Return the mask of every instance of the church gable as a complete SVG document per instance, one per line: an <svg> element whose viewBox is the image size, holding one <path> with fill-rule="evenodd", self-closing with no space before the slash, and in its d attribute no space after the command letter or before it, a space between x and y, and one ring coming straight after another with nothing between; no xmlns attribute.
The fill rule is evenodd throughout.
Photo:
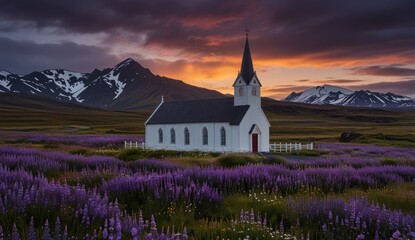
<svg viewBox="0 0 415 240"><path fill-rule="evenodd" d="M235 87L241 86L245 86L247 85L243 78L238 74L238 76L234 82L232 86Z"/></svg>

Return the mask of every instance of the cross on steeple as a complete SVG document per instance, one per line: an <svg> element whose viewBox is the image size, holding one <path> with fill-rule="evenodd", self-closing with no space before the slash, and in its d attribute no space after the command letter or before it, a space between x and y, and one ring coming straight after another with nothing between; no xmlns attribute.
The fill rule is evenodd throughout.
<svg viewBox="0 0 415 240"><path fill-rule="evenodd" d="M245 29L246 30L244 30L246 34L246 38L248 38L248 35L249 31L247 25Z"/></svg>

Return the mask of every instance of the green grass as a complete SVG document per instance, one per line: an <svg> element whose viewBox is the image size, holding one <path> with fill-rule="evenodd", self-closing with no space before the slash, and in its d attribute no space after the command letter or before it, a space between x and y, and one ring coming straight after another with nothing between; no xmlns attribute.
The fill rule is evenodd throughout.
<svg viewBox="0 0 415 240"><path fill-rule="evenodd" d="M265 113L271 124L270 133L270 142L284 142L337 141L343 131L352 131L363 134L362 138L355 141L356 142L409 147L415 147L415 113L398 112L374 109L341 107L337 106L321 106L302 104L280 102L263 99L262 106ZM0 103L0 110L2 114L0 121L0 130L36 131L73 132L84 134L121 134L144 135L144 123L154 109L146 109L135 111L111 111L57 104L49 106L34 106L23 103L13 107Z"/></svg>
<svg viewBox="0 0 415 240"><path fill-rule="evenodd" d="M387 208L415 214L415 183L405 183L401 184L391 185L381 189L370 189L365 191L358 189L349 189L342 195L346 198L357 197L367 197L369 201L378 202L382 207L383 203Z"/></svg>
<svg viewBox="0 0 415 240"><path fill-rule="evenodd" d="M133 149L124 149L119 151L119 153L115 156L119 159L126 161L131 161L139 159L148 158L160 159L173 158L197 158L216 157L220 155L220 153L205 152L197 151L185 151L163 150L153 150Z"/></svg>
<svg viewBox="0 0 415 240"><path fill-rule="evenodd" d="M258 157L254 155L240 154L227 154L220 156L217 161L220 166L225 167L234 167L252 164L260 163L261 159Z"/></svg>

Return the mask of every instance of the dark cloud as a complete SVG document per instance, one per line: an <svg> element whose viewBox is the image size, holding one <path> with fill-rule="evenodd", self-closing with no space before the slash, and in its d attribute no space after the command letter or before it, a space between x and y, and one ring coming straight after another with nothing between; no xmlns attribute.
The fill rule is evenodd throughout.
<svg viewBox="0 0 415 240"><path fill-rule="evenodd" d="M386 66L372 66L364 67L352 68L351 70L356 74L365 75L386 76L393 76L391 77L400 76L415 76L415 69L394 65L390 65Z"/></svg>
<svg viewBox="0 0 415 240"><path fill-rule="evenodd" d="M42 0L34 2L32 1L17 0L2 3L0 14L7 19L26 21L35 23L38 28L53 26L73 31L87 33L106 32L112 29L122 29L136 32L149 31L155 32L159 31L162 32L168 28L187 27L207 28L246 15L252 4L247 1L222 1L218 0L202 1L193 2L184 0L179 0L165 1L161 0L147 1L125 0L120 1L100 0L83 1L83 0L64 1Z"/></svg>
<svg viewBox="0 0 415 240"><path fill-rule="evenodd" d="M324 61L329 63L334 60L347 61L373 58L385 61L392 57L399 62L411 62L415 57L415 4L407 0L382 0L350 1L338 0L326 1L320 0L314 1L304 0L294 1L270 0L256 1L218 0L196 1L175 0L169 1L140 1L124 0L120 1L100 0L83 1L81 0L67 1L45 0L33 1L17 0L13 1L4 1L0 9L0 19L15 22L28 22L36 28L55 27L68 32L118 34L123 31L132 34L145 34L145 46L157 45L166 48L174 48L201 55L213 54L222 55L240 55L242 31L246 23L251 30L252 46L254 50L254 57L271 59L302 58L312 61Z"/></svg>
<svg viewBox="0 0 415 240"><path fill-rule="evenodd" d="M39 44L32 41L16 41L6 38L0 38L0 51L1 55L0 60L0 69L4 69L17 74L20 73L28 73L37 70L42 70L56 68L64 68L70 70L85 72L89 72L95 68L101 68L113 66L120 60L110 54L106 53L105 49L97 47L82 45L70 42L66 42L57 44Z"/></svg>
<svg viewBox="0 0 415 240"><path fill-rule="evenodd" d="M311 80L309 79L302 79L298 80L294 80L297 82L308 82Z"/></svg>
<svg viewBox="0 0 415 240"><path fill-rule="evenodd" d="M372 91L385 93L387 92L391 92L397 94L410 96L414 97L415 95L415 80L411 80L407 81L403 81L387 82L382 82L370 84L360 85L348 86L346 87L355 90L368 90Z"/></svg>

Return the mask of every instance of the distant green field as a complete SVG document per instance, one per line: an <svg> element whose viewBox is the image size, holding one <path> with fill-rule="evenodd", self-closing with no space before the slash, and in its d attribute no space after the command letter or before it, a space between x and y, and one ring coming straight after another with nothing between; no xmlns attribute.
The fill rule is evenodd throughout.
<svg viewBox="0 0 415 240"><path fill-rule="evenodd" d="M318 141L337 141L342 131L354 131L365 135L355 142L368 143L384 145L396 145L410 147L415 147L415 113L400 112L372 109L339 107L335 106L320 106L280 102L268 99L263 99L263 108L271 124L271 142ZM45 101L39 102L21 103L20 105L0 104L0 130L37 131L50 131L107 134L119 134L144 135L144 123L153 110L115 112L111 111L93 109L67 104L60 104Z"/></svg>

